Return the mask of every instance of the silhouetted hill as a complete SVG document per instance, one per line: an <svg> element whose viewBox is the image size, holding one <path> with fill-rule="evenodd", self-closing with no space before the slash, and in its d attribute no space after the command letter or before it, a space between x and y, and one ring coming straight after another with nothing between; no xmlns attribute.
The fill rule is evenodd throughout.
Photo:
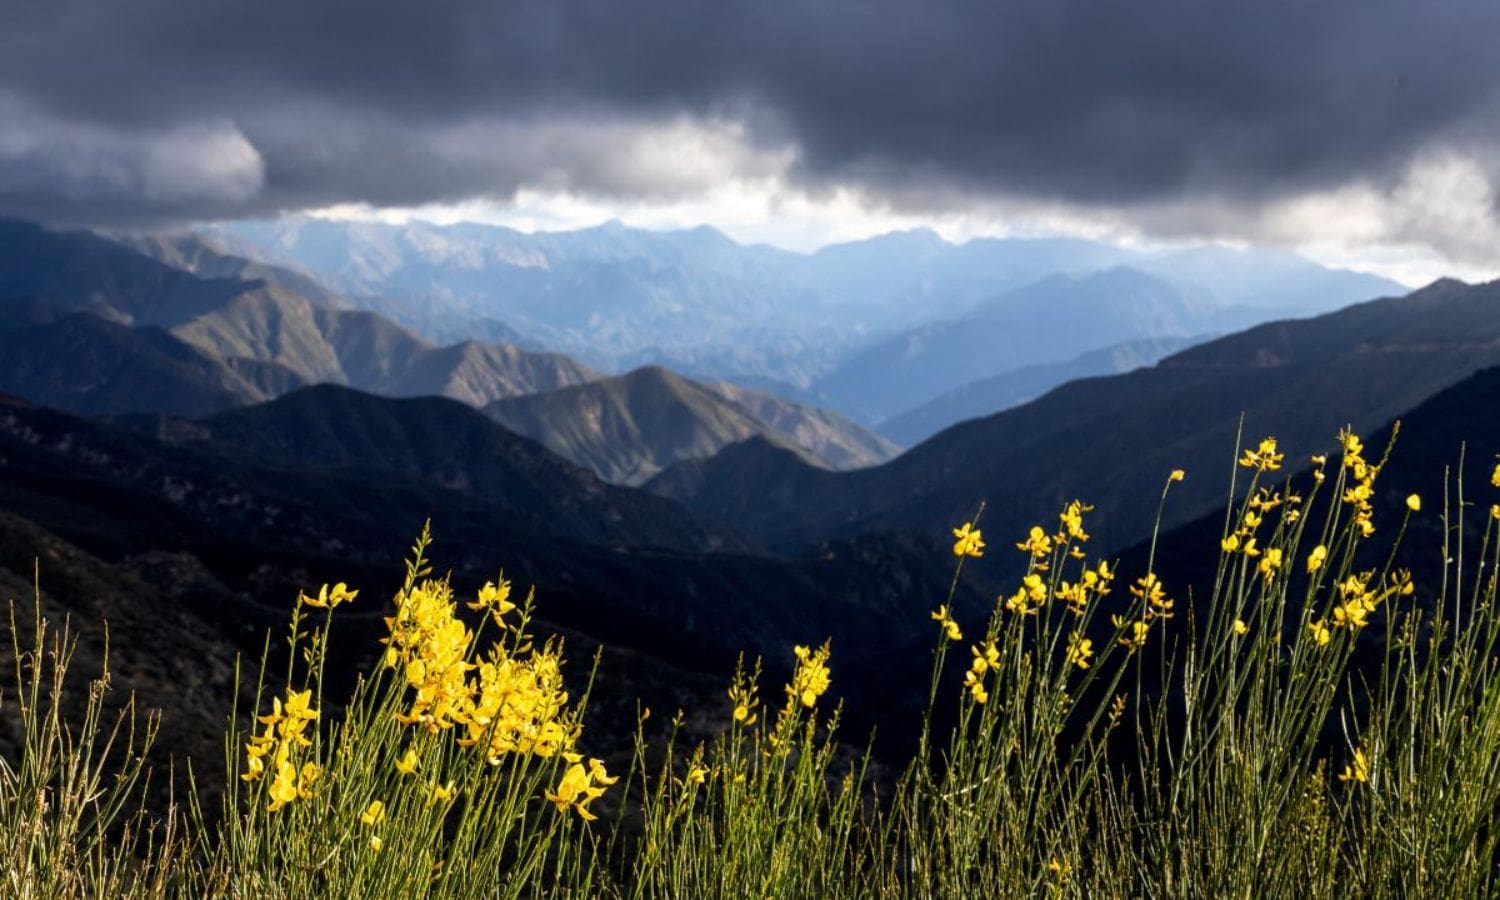
<svg viewBox="0 0 1500 900"><path fill-rule="evenodd" d="M439 542L438 558L462 584L473 585L502 567L519 586L536 584L550 622L663 661L727 673L739 651L764 654L772 665L786 665L789 645L833 637L842 676L896 689L927 667L925 653L892 661L892 651L929 633L931 605L946 593L952 560L943 546L899 536L871 536L827 544L799 559L642 546L651 528L690 531L693 517L665 500L622 488L609 489L642 500L599 505L587 532L555 518L544 531L535 521L497 502L382 469L341 466L344 457L361 458L359 431L343 438L326 468L307 460L261 459L253 446L231 452L205 439L176 443L38 407L0 405L0 506L110 563L160 552L189 555L237 598L209 616L240 633L280 624L288 597L309 584L336 580L383 589L399 580L399 561L424 520L432 519ZM621 517L637 507L676 510L673 523ZM983 584L963 590L956 602L971 613L985 605ZM341 439L313 428L308 443L339 445ZM454 403L434 401L434 417L466 409ZM372 636L379 630L379 613L372 609L364 621ZM303 392L313 397L351 393L323 387ZM288 427L309 427L307 419L288 415ZM583 505L554 498L564 514ZM300 452L292 439L276 454ZM404 439L372 429L369 438ZM277 432L256 422L256 434ZM329 423L349 421L339 412Z"/></svg>
<svg viewBox="0 0 1500 900"><path fill-rule="evenodd" d="M774 546L790 547L821 538L876 529L910 528L933 536L970 516L979 500L988 500L987 526L997 534L1021 533L1034 521L1046 521L1070 497L1098 504L1094 530L1103 547L1120 547L1139 539L1167 471L1188 467L1189 479L1175 489L1166 527L1186 522L1222 501L1224 486L1216 475L1198 478L1196 471L1216 472L1232 457L1243 410L1246 439L1271 433L1289 447L1326 448L1340 425L1371 429L1485 367L1500 364L1500 283L1472 286L1445 280L1404 297L1373 301L1313 319L1272 323L1198 346L1131 374L1072 382L1025 406L952 427L883 466L849 473L825 472L809 467L782 473L773 484L737 480L706 487L688 503L707 517L732 509L741 532Z"/></svg>
<svg viewBox="0 0 1500 900"><path fill-rule="evenodd" d="M872 464L895 455L890 444L839 417L743 388L711 386L691 381L660 367L644 367L622 375L554 391L500 400L484 409L487 414L514 431L535 438L560 455L589 468L613 483L641 484L675 461L709 457L725 446L759 434L804 449L815 464L830 464L828 458ZM764 418L739 400L746 400L770 418Z"/></svg>
<svg viewBox="0 0 1500 900"><path fill-rule="evenodd" d="M609 485L529 439L510 432L467 405L440 397L389 399L338 386L324 385L303 389L264 404L232 410L165 433L179 443L229 450L254 463L317 469L367 477L426 482L485 501L519 527L590 541L703 550L736 548L742 545L730 533L699 527L677 507L649 495Z"/></svg>

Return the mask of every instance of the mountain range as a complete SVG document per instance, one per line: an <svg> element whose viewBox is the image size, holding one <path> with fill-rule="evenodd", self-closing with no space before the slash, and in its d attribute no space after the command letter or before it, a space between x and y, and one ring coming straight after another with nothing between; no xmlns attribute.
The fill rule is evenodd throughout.
<svg viewBox="0 0 1500 900"><path fill-rule="evenodd" d="M527 352L511 346L467 342L440 347L372 312L350 308L347 301L293 272L232 259L182 240L145 243L167 259L187 260L204 274L171 265L124 244L88 232L60 232L17 221L0 221L0 305L31 308L32 324L63 313L86 313L128 327L154 327L229 367L252 368L269 364L287 370L280 384L334 382L394 396L447 395L478 406L510 394L562 387L594 378L595 372L560 354Z"/></svg>
<svg viewBox="0 0 1500 900"><path fill-rule="evenodd" d="M0 390L73 412L88 414L155 413L193 416L272 399L301 386L320 383L344 384L390 397L447 396L480 408L491 403L494 416L613 481L639 481L690 453L710 454L730 442L761 432L806 451L822 464L842 469L881 462L897 453L895 445L832 413L733 384L698 385L657 369L642 379L608 379L561 354L469 341L439 347L374 312L350 308L350 302L301 274L227 255L192 237L132 237L122 242L87 233L63 233L8 221L0 229L10 239L0 250L0 297L24 298L0 303L0 350L6 351L7 365L0 368ZM612 407L611 433L581 437L593 428L600 396L625 401ZM666 425L670 421L696 436L685 443ZM502 402L523 395L529 399L511 407Z"/></svg>
<svg viewBox="0 0 1500 900"><path fill-rule="evenodd" d="M287 217L275 221L221 224L200 232L234 253L308 272L359 304L440 341L500 334L507 341L565 352L600 370L617 373L652 363L701 380L734 382L820 405L871 426L966 383L1027 365L1068 361L1080 353L1133 339L1224 332L1268 319L1314 314L1405 289L1391 281L1360 273L1326 269L1288 252L1207 247L1147 251L1076 239L976 239L955 245L929 230L897 232L804 253L737 243L713 228L650 232L614 222L578 231L529 233L488 225L393 224ZM1037 308L1039 332L992 325L1022 305ZM932 374L907 352L931 346ZM1076 319L1045 318L1052 306L1076 309ZM1123 267L1129 270L1096 283L1088 279ZM985 336L963 340L981 322Z"/></svg>

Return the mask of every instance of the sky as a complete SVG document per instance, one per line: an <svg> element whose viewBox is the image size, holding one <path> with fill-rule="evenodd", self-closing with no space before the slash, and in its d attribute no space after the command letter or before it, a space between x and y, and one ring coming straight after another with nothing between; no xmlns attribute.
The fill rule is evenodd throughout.
<svg viewBox="0 0 1500 900"><path fill-rule="evenodd" d="M1145 244L1209 241L1293 247L1326 262L1380 272L1415 285L1445 273L1476 281L1500 275L1500 10L1491 0L865 0L428 0L257 0L8 0L0 35L0 214L68 224L153 227L314 211L322 215L493 221L531 229L577 228L614 217L645 228L713 224L737 238L803 249L902 227L932 226L949 238L1012 234L1070 234Z"/></svg>

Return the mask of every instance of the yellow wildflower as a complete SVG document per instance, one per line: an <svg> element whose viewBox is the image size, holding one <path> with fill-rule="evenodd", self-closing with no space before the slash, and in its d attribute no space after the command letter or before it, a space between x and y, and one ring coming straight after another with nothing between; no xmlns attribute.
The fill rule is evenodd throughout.
<svg viewBox="0 0 1500 900"><path fill-rule="evenodd" d="M295 766L289 761L284 761L278 764L276 775L269 789L269 794L271 801L266 810L276 812L289 803L297 799L298 794L296 781L297 773Z"/></svg>
<svg viewBox="0 0 1500 900"><path fill-rule="evenodd" d="M1249 627L1242 619L1236 618L1233 623L1232 627L1235 634L1241 636L1242 636L1248 633Z"/></svg>
<svg viewBox="0 0 1500 900"><path fill-rule="evenodd" d="M361 822L366 825L372 827L378 825L383 818L385 813L385 808L383 802L379 800L372 800L360 817Z"/></svg>
<svg viewBox="0 0 1500 900"><path fill-rule="evenodd" d="M1258 569L1268 582L1273 579L1276 572L1282 565L1283 551L1279 548L1268 548L1258 564Z"/></svg>
<svg viewBox="0 0 1500 900"><path fill-rule="evenodd" d="M517 607L509 599L512 587L509 581L502 577L497 582L487 582L480 588L475 601L467 604L468 608L478 611L487 609L496 625L504 626L503 616Z"/></svg>
<svg viewBox="0 0 1500 900"><path fill-rule="evenodd" d="M971 653L973 657L971 669L981 674L990 669L998 669L1001 661L999 651L991 640L985 644L982 650L979 646L971 646Z"/></svg>
<svg viewBox="0 0 1500 900"><path fill-rule="evenodd" d="M370 850L376 853L380 852L383 847L383 840L377 835L373 835L369 838L368 845Z"/></svg>
<svg viewBox="0 0 1500 900"><path fill-rule="evenodd" d="M1066 663L1073 664L1082 669L1090 668L1089 658L1092 654L1092 640L1082 637L1081 634L1075 632L1069 636L1066 658Z"/></svg>
<svg viewBox="0 0 1500 900"><path fill-rule="evenodd" d="M1083 513L1090 511L1094 508L1075 499L1068 504L1059 516L1063 534L1069 539L1077 540L1081 542L1088 541L1090 537L1083 527ZM1034 531L1029 539L1028 544L1035 540L1036 535Z"/></svg>
<svg viewBox="0 0 1500 900"><path fill-rule="evenodd" d="M1141 578L1129 589L1134 596L1142 600L1145 608L1144 612L1145 618L1171 618L1174 601L1166 597L1160 581L1154 573L1149 572Z"/></svg>
<svg viewBox="0 0 1500 900"><path fill-rule="evenodd" d="M1112 621L1116 628L1129 632L1118 638L1118 643L1132 652L1144 646L1149 633L1150 626L1149 621L1138 621L1128 622L1118 615L1113 615ZM1126 627L1127 623L1129 627L1127 631Z"/></svg>
<svg viewBox="0 0 1500 900"><path fill-rule="evenodd" d="M831 645L826 642L818 650L812 651L804 646L795 646L794 652L798 660L798 665L791 681L786 687L789 708L793 700L808 708L813 707L818 699L830 686L830 670L826 664L831 654Z"/></svg>
<svg viewBox="0 0 1500 900"><path fill-rule="evenodd" d="M1500 463L1497 463L1492 473L1491 480L1492 486L1500 487Z"/></svg>
<svg viewBox="0 0 1500 900"><path fill-rule="evenodd" d="M1221 540L1221 549L1224 553L1228 553L1232 554L1238 550L1240 542L1238 536L1234 534L1231 534Z"/></svg>
<svg viewBox="0 0 1500 900"><path fill-rule="evenodd" d="M1275 471L1280 469L1284 454L1277 452L1277 441L1273 436L1262 439L1255 450L1245 449L1239 463L1240 467L1255 468L1261 471Z"/></svg>
<svg viewBox="0 0 1500 900"><path fill-rule="evenodd" d="M1071 866L1054 858L1049 861L1048 869L1059 884L1066 884L1071 873Z"/></svg>
<svg viewBox="0 0 1500 900"><path fill-rule="evenodd" d="M736 679L727 692L729 699L733 705L732 718L738 724L745 727L753 725L758 717L756 711L759 704L756 687L752 678L745 676L742 671L737 670Z"/></svg>
<svg viewBox="0 0 1500 900"><path fill-rule="evenodd" d="M1036 559L1044 558L1050 554L1052 549L1052 539L1040 526L1032 526L1025 541L1016 544L1017 549L1028 552Z"/></svg>
<svg viewBox="0 0 1500 900"><path fill-rule="evenodd" d="M1320 544L1313 549L1309 555L1306 564L1307 572L1310 574L1316 572L1324 565L1327 555L1327 548Z"/></svg>
<svg viewBox="0 0 1500 900"><path fill-rule="evenodd" d="M617 779L608 776L601 760L592 759L587 768L581 763L574 763L565 772L555 791L544 791L544 797L555 804L559 812L565 812L571 807L584 821L594 821L597 817L588 808L589 804L604 793L604 787L614 783Z"/></svg>
<svg viewBox="0 0 1500 900"><path fill-rule="evenodd" d="M1409 510L1413 512L1418 512L1421 508L1421 500L1418 494L1412 493L1406 499L1406 504Z"/></svg>
<svg viewBox="0 0 1500 900"><path fill-rule="evenodd" d="M447 803L453 799L456 793L453 781L449 780L445 786L434 783L429 786L429 790L425 805L429 807L441 803Z"/></svg>
<svg viewBox="0 0 1500 900"><path fill-rule="evenodd" d="M703 784L709 772L709 770L700 766L694 766L689 769L685 780L686 784L699 785Z"/></svg>
<svg viewBox="0 0 1500 900"><path fill-rule="evenodd" d="M930 615L932 619L941 623L944 632L949 640L958 641L962 639L962 634L958 625L949 613L947 605L942 605Z"/></svg>
<svg viewBox="0 0 1500 900"><path fill-rule="evenodd" d="M1363 783L1368 782L1369 764L1365 754L1361 748L1355 747L1352 763L1344 768L1343 772L1338 776L1339 780L1347 782L1351 781Z"/></svg>
<svg viewBox="0 0 1500 900"><path fill-rule="evenodd" d="M975 702L981 705L986 704L989 696L983 686L982 677L982 672L971 668L965 675L964 687L969 691Z"/></svg>
<svg viewBox="0 0 1500 900"><path fill-rule="evenodd" d="M350 591L345 583L340 582L331 587L326 584L322 586L317 597L311 597L304 593L299 594L299 599L304 605L321 608L329 608L338 606L342 603L351 602L357 597L358 590Z"/></svg>
<svg viewBox="0 0 1500 900"><path fill-rule="evenodd" d="M953 529L953 534L956 540L953 546L953 554L958 557L982 557L984 545L981 530L972 527L972 523L967 522L959 528Z"/></svg>
<svg viewBox="0 0 1500 900"><path fill-rule="evenodd" d="M399 774L407 776L415 774L417 770L419 761L416 751L412 748L408 748L404 755L396 761L395 767Z"/></svg>
<svg viewBox="0 0 1500 900"><path fill-rule="evenodd" d="M1326 646L1331 640L1332 635L1330 630L1322 620L1318 620L1309 623L1308 627L1314 639L1319 646Z"/></svg>
<svg viewBox="0 0 1500 900"><path fill-rule="evenodd" d="M1185 470L1179 468L1171 471L1168 478L1169 482L1182 482L1185 478Z"/></svg>

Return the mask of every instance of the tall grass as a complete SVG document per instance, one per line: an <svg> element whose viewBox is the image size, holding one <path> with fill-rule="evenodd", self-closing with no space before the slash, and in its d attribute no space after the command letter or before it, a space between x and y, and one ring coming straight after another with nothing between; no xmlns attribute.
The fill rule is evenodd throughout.
<svg viewBox="0 0 1500 900"><path fill-rule="evenodd" d="M486 586L462 614L448 581L431 575L424 533L389 611L387 648L334 716L324 709L324 669L333 624L343 604L371 602L340 585L297 598L286 637L289 652L272 697L263 657L255 709L234 711L228 730L223 808L146 816L140 797L151 722L104 716L107 676L88 684L81 714L63 704L70 641L36 618L24 642L12 611L18 758L0 765L0 831L6 895L791 897L1494 896L1500 837L1500 621L1495 612L1499 508L1474 522L1461 480L1434 510L1411 497L1406 514L1441 517L1445 538L1439 584L1419 584L1393 564L1407 521L1376 524L1372 496L1383 465L1346 432L1340 460L1320 461L1299 497L1270 438L1243 453L1208 596L1194 598L1160 578L1154 537L1143 571L1122 573L1089 553L1088 506L1070 502L1055 522L1007 539L999 553L1021 553L1027 571L984 621L956 622L946 602L931 613L935 644L927 718L911 762L897 778L873 778L869 745L841 738L837 648L797 646L789 683L768 686L756 661L737 667L718 734L704 744L688 742L680 715L653 744L643 709L629 769L608 773L586 727L590 678L571 666L565 686L562 644L530 636L530 601L515 603L503 578ZM966 566L993 564L976 521L955 530L955 586ZM1164 479L1163 505L1181 472Z"/></svg>

